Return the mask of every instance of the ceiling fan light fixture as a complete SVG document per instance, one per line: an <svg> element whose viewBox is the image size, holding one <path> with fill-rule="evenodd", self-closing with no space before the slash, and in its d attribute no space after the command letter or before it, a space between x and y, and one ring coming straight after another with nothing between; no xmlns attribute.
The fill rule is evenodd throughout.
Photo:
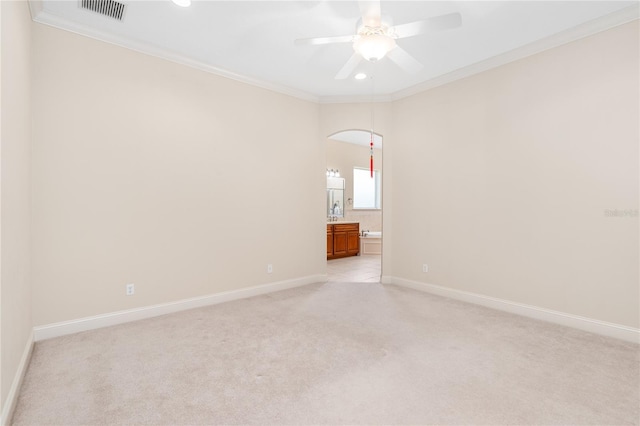
<svg viewBox="0 0 640 426"><path fill-rule="evenodd" d="M365 59L373 62L381 59L391 50L396 47L396 42L394 38L385 34L363 34L358 37L354 43L353 48L357 52Z"/></svg>

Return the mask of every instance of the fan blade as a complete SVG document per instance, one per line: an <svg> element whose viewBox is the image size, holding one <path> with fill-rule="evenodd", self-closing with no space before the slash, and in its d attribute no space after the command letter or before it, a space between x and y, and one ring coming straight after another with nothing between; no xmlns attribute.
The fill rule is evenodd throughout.
<svg viewBox="0 0 640 426"><path fill-rule="evenodd" d="M359 5L361 12L363 25L371 27L377 27L381 25L381 13L380 0L360 0Z"/></svg>
<svg viewBox="0 0 640 426"><path fill-rule="evenodd" d="M445 30L460 27L462 22L460 13L457 12L430 18L423 20L399 25L392 27L392 29L397 38L404 38L416 36L431 31Z"/></svg>
<svg viewBox="0 0 640 426"><path fill-rule="evenodd" d="M412 73L416 73L422 69L424 66L402 48L397 45L395 48L388 52L386 56L407 72Z"/></svg>
<svg viewBox="0 0 640 426"><path fill-rule="evenodd" d="M358 53L354 53L339 72L336 74L335 79L344 79L348 78L358 65L362 58Z"/></svg>
<svg viewBox="0 0 640 426"><path fill-rule="evenodd" d="M295 45L321 45L335 43L340 43L353 42L355 37L355 36L351 35L346 36L342 36L320 37L310 38L296 39L294 42Z"/></svg>

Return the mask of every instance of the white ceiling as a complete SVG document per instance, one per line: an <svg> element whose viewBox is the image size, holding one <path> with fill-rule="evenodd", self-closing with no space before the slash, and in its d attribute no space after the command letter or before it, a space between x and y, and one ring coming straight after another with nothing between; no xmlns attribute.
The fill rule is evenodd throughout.
<svg viewBox="0 0 640 426"><path fill-rule="evenodd" d="M190 7L182 8L169 1L119 0L127 6L123 20L119 21L79 8L80 0L31 0L30 4L34 20L250 83L306 99L323 102L396 99L439 84L469 75L638 18L638 1L381 1L381 11L396 25L453 12L462 14L461 28L397 40L398 44L423 64L423 69L415 74L406 73L386 57L377 63L362 61L358 70L375 77L359 81L352 78L337 80L333 78L353 53L350 43L310 46L295 46L294 40L300 38L355 34L360 9L357 1L215 1L193 0Z"/></svg>

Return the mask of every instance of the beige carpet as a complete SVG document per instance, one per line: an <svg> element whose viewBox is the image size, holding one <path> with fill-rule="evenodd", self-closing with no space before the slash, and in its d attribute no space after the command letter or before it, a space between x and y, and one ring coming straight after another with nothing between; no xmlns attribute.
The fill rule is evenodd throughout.
<svg viewBox="0 0 640 426"><path fill-rule="evenodd" d="M56 424L60 425L137 424L174 425L201 424L638 424L640 416L640 346L389 285L329 282L36 343L14 417L15 425Z"/></svg>

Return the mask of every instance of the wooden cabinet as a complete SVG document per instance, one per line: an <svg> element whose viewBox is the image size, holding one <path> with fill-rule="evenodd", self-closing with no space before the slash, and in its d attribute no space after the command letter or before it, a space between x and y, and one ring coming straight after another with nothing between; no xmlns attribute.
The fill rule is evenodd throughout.
<svg viewBox="0 0 640 426"><path fill-rule="evenodd" d="M327 259L330 259L349 256L354 256L359 254L359 223L338 223L336 224L327 224Z"/></svg>
<svg viewBox="0 0 640 426"><path fill-rule="evenodd" d="M331 225L327 225L327 258L331 257L333 254L333 228Z"/></svg>

